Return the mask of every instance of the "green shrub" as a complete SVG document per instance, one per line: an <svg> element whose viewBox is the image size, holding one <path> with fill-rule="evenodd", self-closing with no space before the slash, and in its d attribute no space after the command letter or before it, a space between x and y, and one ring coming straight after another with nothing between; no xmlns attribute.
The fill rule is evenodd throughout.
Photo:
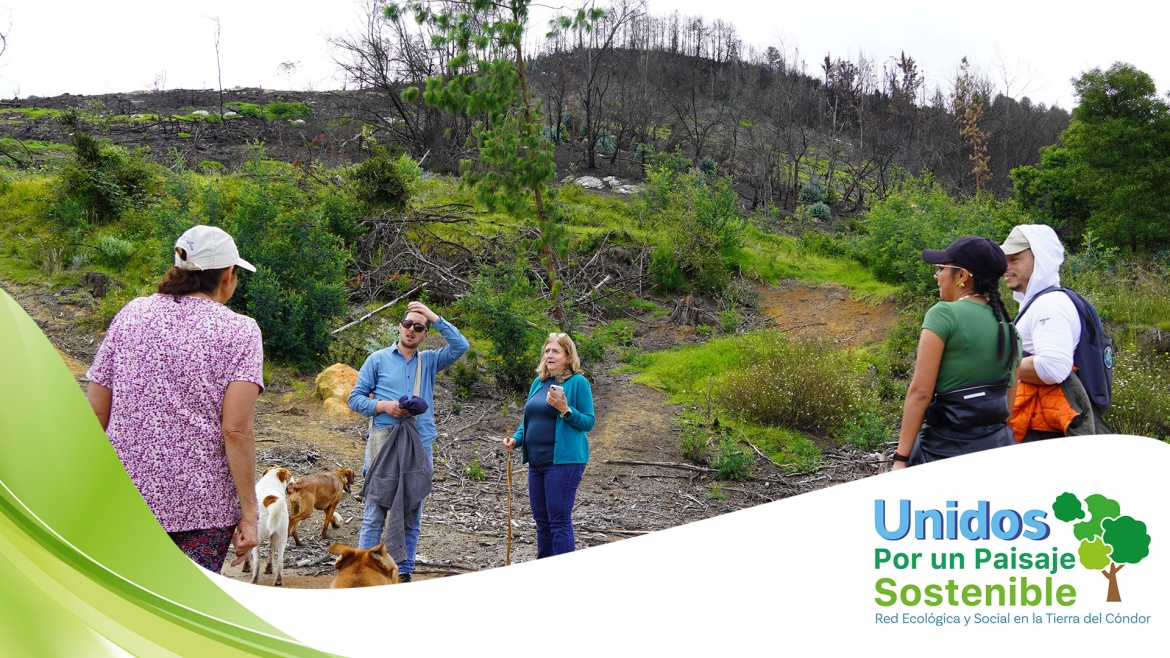
<svg viewBox="0 0 1170 658"><path fill-rule="evenodd" d="M394 156L386 147L375 145L369 158L352 169L350 179L354 187L355 198L371 207L384 207L399 211L403 210L407 207L411 194L412 187L418 178L413 171L407 171L403 164L415 164L407 156Z"/></svg>
<svg viewBox="0 0 1170 658"><path fill-rule="evenodd" d="M865 410L847 419L843 432L843 439L845 443L850 444L862 449L871 451L880 449L887 443L895 439L894 428L891 420L875 410Z"/></svg>
<svg viewBox="0 0 1170 658"><path fill-rule="evenodd" d="M486 480L488 476L486 471L481 463L477 454L473 460L464 465L463 470L464 475L469 479L475 481L481 481Z"/></svg>
<svg viewBox="0 0 1170 658"><path fill-rule="evenodd" d="M356 255L360 250L360 239L369 231L369 226L363 223L367 210L361 202L345 191L338 190L337 193L319 194L317 201L318 207L326 224L328 231L334 235L339 237L350 251Z"/></svg>
<svg viewBox="0 0 1170 658"><path fill-rule="evenodd" d="M828 222L832 220L832 215L830 207L824 203L819 201L806 207L805 211L808 215L817 219L823 222Z"/></svg>
<svg viewBox="0 0 1170 658"><path fill-rule="evenodd" d="M399 338L399 326L397 321L386 320L381 320L368 332L364 336L363 348L367 356L397 342Z"/></svg>
<svg viewBox="0 0 1170 658"><path fill-rule="evenodd" d="M599 134L595 143L595 148L598 152L606 154L612 154L616 146L614 136L604 132Z"/></svg>
<svg viewBox="0 0 1170 658"><path fill-rule="evenodd" d="M284 101L270 101L263 107L263 116L270 120L290 120L297 119L309 116L313 112L307 104L297 101L288 102Z"/></svg>
<svg viewBox="0 0 1170 658"><path fill-rule="evenodd" d="M830 342L806 339L789 340L778 332L762 332L745 336L736 342L745 367L728 372L718 379L719 404L737 416L752 423L774 425L825 435L839 434L851 418L876 406L873 394L861 374L856 359L848 353L839 351Z"/></svg>
<svg viewBox="0 0 1170 658"><path fill-rule="evenodd" d="M687 423L680 429L679 444L680 453L684 458L701 465L709 463L710 459L709 450L709 432L701 426Z"/></svg>
<svg viewBox="0 0 1170 658"><path fill-rule="evenodd" d="M575 341L579 356L583 366L587 369L593 365L602 363L607 349L607 345L606 340L595 332L594 335L582 337Z"/></svg>
<svg viewBox="0 0 1170 658"><path fill-rule="evenodd" d="M715 479L724 480L740 481L750 479L752 475L751 468L753 461L751 454L744 450L733 437L724 437L720 442L715 456L711 463L711 467L716 469Z"/></svg>
<svg viewBox="0 0 1170 658"><path fill-rule="evenodd" d="M264 113L260 106L250 103L241 102L227 106L239 114L252 117L261 117Z"/></svg>
<svg viewBox="0 0 1170 658"><path fill-rule="evenodd" d="M635 340L634 331L637 323L631 320L620 319L612 321L596 330L595 335L603 337L606 341L609 349L616 351L618 360L627 363L633 360L640 351Z"/></svg>
<svg viewBox="0 0 1170 658"><path fill-rule="evenodd" d="M846 253L840 242L840 238L830 233L810 229L799 234L798 238L801 249L805 252L829 257L842 255Z"/></svg>
<svg viewBox="0 0 1170 658"><path fill-rule="evenodd" d="M719 313L719 321L720 329L726 333L734 333L739 327L742 322L742 316L736 307L731 307L724 310Z"/></svg>
<svg viewBox="0 0 1170 658"><path fill-rule="evenodd" d="M943 249L956 238L965 235L979 235L997 241L1005 238L1013 226L1031 221L1011 202L997 202L988 195L960 201L955 200L928 178L909 180L903 189L875 203L866 216L865 223L869 235L857 238L853 243L858 260L872 268L879 280L902 284L916 294L933 297L937 289L930 266L921 259L922 249Z"/></svg>
<svg viewBox="0 0 1170 658"><path fill-rule="evenodd" d="M96 249L99 262L116 270L120 269L129 261L135 250L132 242L108 235L102 235L97 240Z"/></svg>
<svg viewBox="0 0 1170 658"><path fill-rule="evenodd" d="M519 393L527 392L540 356L540 350L546 337L541 330L532 326L536 319L544 319L546 309L539 290L529 278L526 260L483 266L473 282L469 292L455 304L467 317L467 324L486 335L491 347L486 366L501 390Z"/></svg>
<svg viewBox="0 0 1170 658"><path fill-rule="evenodd" d="M921 321L911 321L908 315L902 315L887 334L883 349L886 360L886 368L893 377L909 379L912 375L915 365L917 345L921 334Z"/></svg>
<svg viewBox="0 0 1170 658"><path fill-rule="evenodd" d="M242 251L257 268L257 272L243 274L232 304L256 320L263 332L267 354L276 360L303 367L314 363L326 354L330 340L328 334L345 308L344 278L347 256L340 239L329 233L318 208L313 205L310 193L301 190L292 179L260 176L241 186L237 203L228 214L225 229L234 236Z"/></svg>
<svg viewBox="0 0 1170 658"><path fill-rule="evenodd" d="M654 248L651 254L651 259L648 270L652 282L656 288L664 292L673 293L685 290L688 282L684 274L681 270L681 264L674 251L661 245Z"/></svg>
<svg viewBox="0 0 1170 658"><path fill-rule="evenodd" d="M472 399L474 386L479 382L480 378L478 367L478 353L474 350L469 350L466 354L464 359L459 360L448 370L450 374L453 394L458 400L468 401Z"/></svg>
<svg viewBox="0 0 1170 658"><path fill-rule="evenodd" d="M1165 282L1170 278L1170 264L1163 259L1132 257L1122 258L1114 247L1104 248L1093 232L1087 232L1083 238L1081 250L1067 255L1061 278L1062 284L1081 293L1094 303L1103 320L1110 324L1127 326L1130 331L1139 332L1149 329L1170 330L1170 296L1166 292Z"/></svg>
<svg viewBox="0 0 1170 658"><path fill-rule="evenodd" d="M799 195L799 201L803 204L810 204L823 203L827 198L827 192L825 184L820 181L810 181L801 188Z"/></svg>
<svg viewBox="0 0 1170 658"><path fill-rule="evenodd" d="M72 109L61 116L61 120L72 132L70 138L74 151L73 156L62 168L59 179L59 197L66 202L75 202L85 215L95 223L105 223L116 219L129 209L142 204L153 197L160 188L160 180L155 167L138 153L131 154L116 146L104 144L89 134L78 113Z"/></svg>
<svg viewBox="0 0 1170 658"><path fill-rule="evenodd" d="M368 354L366 351L356 346L343 337L334 337L327 348L325 361L328 363L341 363L349 365L356 368L360 368Z"/></svg>
<svg viewBox="0 0 1170 658"><path fill-rule="evenodd" d="M717 295L725 290L731 279L729 255L742 244L743 221L736 194L727 177L708 176L699 171L680 172L678 157L658 156L649 170L645 187L635 203L634 210L642 221L654 227L659 236L659 242L651 254L650 275L659 289L669 292L688 290Z"/></svg>

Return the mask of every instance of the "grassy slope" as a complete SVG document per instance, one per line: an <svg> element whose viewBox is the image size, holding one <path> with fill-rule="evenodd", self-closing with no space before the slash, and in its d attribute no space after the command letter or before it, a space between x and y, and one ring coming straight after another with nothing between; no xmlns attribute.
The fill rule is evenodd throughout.
<svg viewBox="0 0 1170 658"><path fill-rule="evenodd" d="M53 261L53 242L44 219L54 200L52 179L44 174L9 173L0 187L0 276L16 281L47 280L59 286L78 281L82 272L74 263ZM802 240L769 232L750 219L744 226L741 245L728 254L733 268L745 278L771 285L783 279L842 283L854 298L875 302L893 297L901 288L878 281L870 270L850 258L822 255ZM693 408L684 422L701 421L709 414L713 383L719 375L742 368L732 341L717 340L642 357L635 362L641 373L637 380L669 393L675 401ZM591 194L573 185L560 190L574 258L586 257L602 244L640 246L655 244L661 237L654 227L641 222L628 199ZM1170 303L1154 277L1139 271L1130 276L1126 285L1110 282L1108 299L1098 302L1105 317L1141 327L1170 328L1165 312ZM802 469L814 463L818 452L812 438L783 428L738 423L739 436L758 444L776 459ZM126 284L103 303L98 316L108 319L120 304L152 287L157 278L157 266L150 256L158 245L151 245L148 253L140 254L119 269L91 261L79 263L86 269L105 270ZM475 206L472 192L444 179L429 178L419 183L413 203L418 206L454 203ZM464 232L456 238L474 249L475 235L514 234L530 226L527 220L502 213L472 212L477 221L469 234ZM208 186L219 186L223 202L231 201L232 176L207 176L189 172L186 182L186 217L198 216ZM129 238L142 230L143 216L139 215L101 228L90 235L95 241L102 236ZM432 228L439 237L447 237L449 228L441 225Z"/></svg>

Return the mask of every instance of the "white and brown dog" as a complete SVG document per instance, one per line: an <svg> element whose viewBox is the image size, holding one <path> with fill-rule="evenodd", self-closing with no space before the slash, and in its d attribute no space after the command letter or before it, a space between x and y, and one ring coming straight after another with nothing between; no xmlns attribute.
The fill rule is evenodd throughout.
<svg viewBox="0 0 1170 658"><path fill-rule="evenodd" d="M286 488L294 481L290 471L282 467L269 467L264 471L255 488L259 508L257 525L258 545L252 549L250 559L246 561L243 568L244 572L253 571L251 582L256 585L259 580L259 552L260 546L267 537L269 543L269 553L265 573L270 574L275 573L274 586L281 586L284 554L288 538L289 510Z"/></svg>

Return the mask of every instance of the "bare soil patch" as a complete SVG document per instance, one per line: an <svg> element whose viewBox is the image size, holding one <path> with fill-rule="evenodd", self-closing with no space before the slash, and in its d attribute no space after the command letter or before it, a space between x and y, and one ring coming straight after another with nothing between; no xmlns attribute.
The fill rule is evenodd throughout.
<svg viewBox="0 0 1170 658"><path fill-rule="evenodd" d="M823 338L827 338L844 346L854 346L882 340L897 321L896 309L892 303L886 302L875 305L849 298L846 287L835 283L812 284L789 280L774 287L761 285L761 312L775 323L776 328L791 335Z"/></svg>

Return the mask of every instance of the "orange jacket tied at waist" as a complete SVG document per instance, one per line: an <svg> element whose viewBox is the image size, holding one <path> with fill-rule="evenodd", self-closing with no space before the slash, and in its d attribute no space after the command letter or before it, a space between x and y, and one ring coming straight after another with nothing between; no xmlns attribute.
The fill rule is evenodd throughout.
<svg viewBox="0 0 1170 658"><path fill-rule="evenodd" d="M1061 384L1037 385L1022 381L1018 383L1010 424L1017 442L1022 440L1028 430L1062 433L1066 435L1094 434L1093 416L1086 391L1074 372Z"/></svg>

